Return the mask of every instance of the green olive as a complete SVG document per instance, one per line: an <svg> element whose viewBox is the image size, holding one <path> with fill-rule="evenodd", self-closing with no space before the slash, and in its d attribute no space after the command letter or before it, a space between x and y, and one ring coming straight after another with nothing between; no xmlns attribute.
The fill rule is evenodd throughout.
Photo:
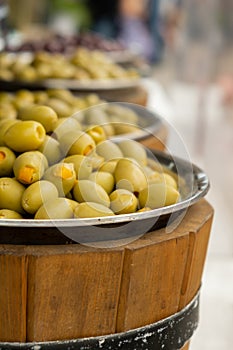
<svg viewBox="0 0 233 350"><path fill-rule="evenodd" d="M74 100L74 96L73 95L69 90L61 89L49 89L47 92L49 97L56 98L56 99L64 101L69 104L72 104Z"/></svg>
<svg viewBox="0 0 233 350"><path fill-rule="evenodd" d="M20 80L29 81L29 82L37 80L37 72L35 68L30 66L23 66L25 67L20 67L22 68L18 70L15 75L16 75L16 78Z"/></svg>
<svg viewBox="0 0 233 350"><path fill-rule="evenodd" d="M74 216L77 218L91 218L96 217L113 216L114 214L111 209L101 204L92 202L83 202L85 203L80 203L76 208L74 212Z"/></svg>
<svg viewBox="0 0 233 350"><path fill-rule="evenodd" d="M51 182L57 187L59 194L60 198L66 195L70 192L74 185L76 180L76 174L74 169L74 165L71 163L57 163L48 168L45 173L43 179Z"/></svg>
<svg viewBox="0 0 233 350"><path fill-rule="evenodd" d="M126 214L136 212L138 205L138 201L135 195L131 192L127 190L123 189L118 189L111 193L110 198L111 203L110 206L114 213L119 214Z"/></svg>
<svg viewBox="0 0 233 350"><path fill-rule="evenodd" d="M12 104L8 103L1 103L0 106L0 121L3 120L8 119L6 120L12 119L12 120L16 119L17 115L17 111L16 110L13 106Z"/></svg>
<svg viewBox="0 0 233 350"><path fill-rule="evenodd" d="M92 126L86 130L86 133L92 137L96 144L100 143L101 142L106 140L106 135L103 127L96 125L94 126Z"/></svg>
<svg viewBox="0 0 233 350"><path fill-rule="evenodd" d="M5 119L0 121L0 146L1 146L5 145L4 140L4 136L7 130L14 124L18 123L18 121L17 120Z"/></svg>
<svg viewBox="0 0 233 350"><path fill-rule="evenodd" d="M96 107L90 108L85 111L85 122L90 125L101 125L108 124L109 122L107 114L104 112L102 108L98 106L99 107Z"/></svg>
<svg viewBox="0 0 233 350"><path fill-rule="evenodd" d="M47 135L46 134L44 141L40 147L38 149L40 152L44 154L48 161L49 165L51 165L58 162L61 158L61 153L60 146L59 142L52 137Z"/></svg>
<svg viewBox="0 0 233 350"><path fill-rule="evenodd" d="M104 163L100 166L98 170L101 171L106 172L110 172L108 173L114 174L117 163L119 159L115 159L108 161Z"/></svg>
<svg viewBox="0 0 233 350"><path fill-rule="evenodd" d="M109 140L107 140L100 143L96 146L96 151L100 156L104 157L105 161L107 161L118 158L122 158L123 156L123 154L118 145Z"/></svg>
<svg viewBox="0 0 233 350"><path fill-rule="evenodd" d="M46 158L41 152L37 151L29 151L21 154L17 157L14 163L13 168L14 174L17 180L22 183L28 185L33 183L39 180L43 177L44 173L48 166L48 163Z"/></svg>
<svg viewBox="0 0 233 350"><path fill-rule="evenodd" d="M82 155L74 155L66 157L63 161L66 163L73 163L75 172L76 172L76 178L80 180L85 179L87 179L90 175L92 171L92 167L91 162L89 158Z"/></svg>
<svg viewBox="0 0 233 350"><path fill-rule="evenodd" d="M69 199L63 198L55 198L48 201L47 201L39 208L34 217L36 219L69 219L73 218L73 209L72 204L71 204Z"/></svg>
<svg viewBox="0 0 233 350"><path fill-rule="evenodd" d="M122 106L118 104L110 103L109 105L108 103L106 110L108 114L116 116L120 119L119 120L123 121L126 123L130 123L135 125L138 124L138 115L132 109L125 106L124 105Z"/></svg>
<svg viewBox="0 0 233 350"><path fill-rule="evenodd" d="M104 205L108 207L110 206L110 201L109 197L107 193L103 188L103 187L92 181L88 180L79 180L75 185L73 189L73 195L75 200L81 203L82 202L93 202L98 203Z"/></svg>
<svg viewBox="0 0 233 350"><path fill-rule="evenodd" d="M25 189L23 185L19 183L16 179L6 177L2 177L1 179L0 177L0 209L7 209L15 211L21 214L25 213L21 204L22 196L24 192Z"/></svg>
<svg viewBox="0 0 233 350"><path fill-rule="evenodd" d="M67 155L71 155L80 154L86 156L92 152L95 148L95 143L93 139L87 134L81 131L76 131L72 132L69 132L63 135L60 139L60 143L63 154Z"/></svg>
<svg viewBox="0 0 233 350"><path fill-rule="evenodd" d="M59 118L54 127L54 131L53 131L57 139L59 140L63 137L62 136L70 132L73 133L77 131L80 131L82 127L81 126L81 125L75 118L71 117L67 118Z"/></svg>
<svg viewBox="0 0 233 350"><path fill-rule="evenodd" d="M15 211L7 209L1 209L0 212L0 219L21 219L23 218L22 215Z"/></svg>
<svg viewBox="0 0 233 350"><path fill-rule="evenodd" d="M59 118L64 118L68 117L72 114L72 110L70 106L64 101L61 100L57 98L50 98L46 101L46 105L53 109L56 113Z"/></svg>
<svg viewBox="0 0 233 350"><path fill-rule="evenodd" d="M0 177L5 176L10 176L13 170L13 165L15 161L16 157L14 153L8 148L6 147L0 146Z"/></svg>
<svg viewBox="0 0 233 350"><path fill-rule="evenodd" d="M177 191L177 183L175 179L170 175L165 173L160 173L156 171L152 173L154 174L149 175L148 178L148 182L151 183L162 183L175 188Z"/></svg>
<svg viewBox="0 0 233 350"><path fill-rule="evenodd" d="M34 93L34 101L37 105L38 104L46 105L46 102L48 98L48 96L47 92L43 91L37 91L35 92Z"/></svg>
<svg viewBox="0 0 233 350"><path fill-rule="evenodd" d="M21 108L26 106L31 105L34 103L34 96L32 92L28 90L25 90L21 89L23 90L18 90L16 94L15 95L14 102L13 100L14 105L17 109L17 110Z"/></svg>
<svg viewBox="0 0 233 350"><path fill-rule="evenodd" d="M88 158L92 166L93 170L96 170L100 168L98 167L101 167L104 162L104 158L99 155L94 151L89 155L88 154Z"/></svg>
<svg viewBox="0 0 233 350"><path fill-rule="evenodd" d="M30 185L24 192L22 198L22 205L25 211L29 213L30 214L35 214L38 209L47 201L53 199L58 198L58 192L56 186L52 183L51 182L42 180L43 181L38 181Z"/></svg>
<svg viewBox="0 0 233 350"><path fill-rule="evenodd" d="M128 123L122 122L115 122L111 124L113 126L114 130L114 134L119 135L125 134L138 133L140 132L140 129L136 126Z"/></svg>
<svg viewBox="0 0 233 350"><path fill-rule="evenodd" d="M132 192L137 196L138 194L143 188L147 187L147 178L139 164L133 160L125 158L119 160L116 166L114 174L117 188L121 188L126 189Z"/></svg>
<svg viewBox="0 0 233 350"><path fill-rule="evenodd" d="M124 157L131 158L135 159L139 164L145 166L147 163L147 156L146 152L144 148L140 143L133 140L122 140L118 145L122 152Z"/></svg>
<svg viewBox="0 0 233 350"><path fill-rule="evenodd" d="M149 184L149 186L145 188L140 192L139 197L140 208L146 207L150 207L152 209L158 208L174 204L179 200L179 192L173 187L167 185L163 183L156 183L154 184Z"/></svg>
<svg viewBox="0 0 233 350"><path fill-rule="evenodd" d="M23 152L35 150L41 146L44 141L46 133L44 128L42 124L38 122L34 121L21 121L16 123L9 127L5 133L3 138L3 142L10 148L14 151L19 152Z"/></svg>
<svg viewBox="0 0 233 350"><path fill-rule="evenodd" d="M7 92L3 91L1 92L0 93L0 102L1 106L3 104L9 104L11 103L13 99L13 95Z"/></svg>
<svg viewBox="0 0 233 350"><path fill-rule="evenodd" d="M108 195L109 194L111 193L114 187L114 183L115 183L113 175L111 173L107 172L97 171L99 172L94 172L89 176L89 180L95 182L104 188Z"/></svg>
<svg viewBox="0 0 233 350"><path fill-rule="evenodd" d="M47 106L39 105L30 105L20 109L18 114L18 118L25 121L28 120L33 120L42 124L46 131L46 132L50 132L53 131L55 126L58 119L56 112L51 108Z"/></svg>

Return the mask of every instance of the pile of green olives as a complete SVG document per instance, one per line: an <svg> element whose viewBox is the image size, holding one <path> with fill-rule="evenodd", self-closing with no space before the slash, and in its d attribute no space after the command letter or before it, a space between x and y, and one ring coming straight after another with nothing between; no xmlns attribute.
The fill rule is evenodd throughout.
<svg viewBox="0 0 233 350"><path fill-rule="evenodd" d="M93 51L83 48L78 48L71 56L67 56L58 53L54 54L43 51L35 53L30 58L19 54L14 54L3 52L0 55L0 79L8 81L17 80L30 82L49 79L73 79L83 81L109 79L120 79L124 78L131 79L138 77L137 71L133 69L126 69L110 60L107 55L99 51Z"/></svg>
<svg viewBox="0 0 233 350"><path fill-rule="evenodd" d="M136 112L126 106L114 103L109 103L99 98L97 94L91 94L81 97L72 94L69 90L63 89L51 89L43 91L30 91L26 89L21 89L14 93L4 92L0 92L0 141L1 139L2 128L5 128L8 123L12 123L16 120L31 121L31 120L42 123L47 134L52 133L56 128L56 133L63 133L63 130L69 131L78 128L92 135L97 142L103 139L105 134L108 138L127 133L135 133L140 134L140 117ZM103 125L103 129L98 129L97 125ZM73 119L67 118L73 115ZM103 130L104 134L100 134Z"/></svg>
<svg viewBox="0 0 233 350"><path fill-rule="evenodd" d="M149 158L143 146L134 140L125 139L115 143L107 138L105 128L100 125L93 125L93 115L89 114L90 126L83 130L78 119L70 117L60 121L56 113L50 106L29 104L18 111L18 118L3 118L0 123L0 219L74 219L100 217L134 213L171 205L180 200L177 178L157 162Z"/></svg>

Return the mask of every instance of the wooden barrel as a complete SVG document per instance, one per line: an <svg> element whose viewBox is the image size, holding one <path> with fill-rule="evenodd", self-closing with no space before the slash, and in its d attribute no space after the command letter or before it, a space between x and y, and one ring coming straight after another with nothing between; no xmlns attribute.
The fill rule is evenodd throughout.
<svg viewBox="0 0 233 350"><path fill-rule="evenodd" d="M191 302L200 288L213 214L213 208L203 199L196 204L189 208L182 222L170 233L164 228L148 233L132 242L118 247L102 249L78 244L56 245L28 245L0 244L0 349L9 349L9 344L4 347L2 343L60 341L122 333L152 324L173 315L182 310ZM183 350L188 350L188 343L182 345Z"/></svg>

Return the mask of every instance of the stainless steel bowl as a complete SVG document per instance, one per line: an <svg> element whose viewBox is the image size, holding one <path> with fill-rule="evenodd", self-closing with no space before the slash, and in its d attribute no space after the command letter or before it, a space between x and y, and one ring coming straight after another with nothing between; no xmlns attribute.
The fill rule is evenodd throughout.
<svg viewBox="0 0 233 350"><path fill-rule="evenodd" d="M173 157L163 152L155 151L149 153L158 160L160 164L176 174L180 180L180 184L181 200L176 204L148 211L137 213L103 217L83 219L49 220L35 220L31 219L13 220L0 219L0 243L11 244L60 244L76 242L80 243L107 242L126 242L145 234L152 230L164 227L171 231L174 224L177 220L181 220L188 208L205 196L209 189L209 180L206 174L200 168L195 165L177 157Z"/></svg>

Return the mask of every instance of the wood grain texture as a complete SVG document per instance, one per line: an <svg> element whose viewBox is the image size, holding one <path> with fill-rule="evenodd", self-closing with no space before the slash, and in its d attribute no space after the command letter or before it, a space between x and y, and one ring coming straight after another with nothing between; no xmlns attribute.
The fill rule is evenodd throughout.
<svg viewBox="0 0 233 350"><path fill-rule="evenodd" d="M143 325L153 323L159 320L175 313L187 304L197 292L200 286L206 253L211 222L213 213L212 207L205 201L201 201L199 204L195 205L189 209L181 223L169 234L163 229L149 233L144 238L134 242L126 247L122 281L118 312L117 325L117 331L120 332L139 327Z"/></svg>
<svg viewBox="0 0 233 350"><path fill-rule="evenodd" d="M71 339L107 334L115 332L115 327L123 258L123 250L107 251L103 250L99 251L85 250L78 245L69 251L59 252L60 248L53 247L49 248L49 252L41 254L34 252L29 256L28 287L28 307L27 330L27 341L41 341Z"/></svg>
<svg viewBox="0 0 233 350"><path fill-rule="evenodd" d="M150 324L173 314L188 304L200 287L213 215L213 210L206 200L202 200L187 211L182 221L176 224L170 232L165 228L151 232L136 240L121 247L100 249L84 246L78 244L35 246L0 245L0 341L38 341L61 340L94 336L121 332Z"/></svg>
<svg viewBox="0 0 233 350"><path fill-rule="evenodd" d="M9 342L19 341L23 342L26 341L26 321L27 275L27 257L21 253L23 249L19 248L18 253L12 254L8 247L0 246L0 341L11 341Z"/></svg>

